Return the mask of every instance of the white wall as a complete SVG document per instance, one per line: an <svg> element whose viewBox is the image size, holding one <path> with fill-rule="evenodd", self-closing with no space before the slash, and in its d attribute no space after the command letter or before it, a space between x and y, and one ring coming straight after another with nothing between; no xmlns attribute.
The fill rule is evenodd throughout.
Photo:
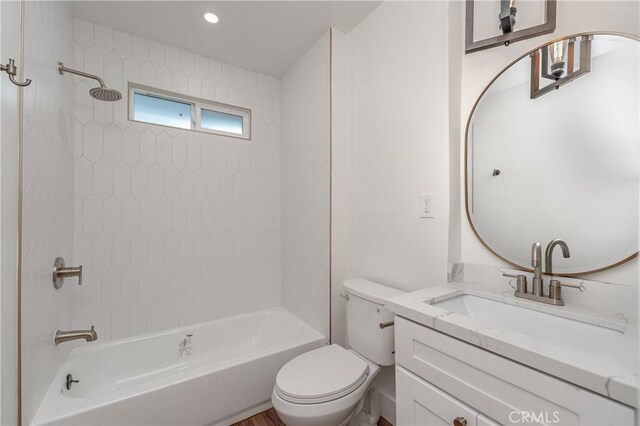
<svg viewBox="0 0 640 426"><path fill-rule="evenodd" d="M127 102L108 103L92 100L87 93L95 82L75 78L75 263L85 266L84 285L76 288L74 303L74 326L84 328L94 323L101 341L170 328L280 305L280 91L277 79L76 19L74 36L75 67L103 76L107 84L126 94L128 81L252 109L252 141L243 140L132 122L127 119Z"/></svg>
<svg viewBox="0 0 640 426"><path fill-rule="evenodd" d="M334 53L332 137L333 155L333 257L333 299L332 329L335 343L344 344L344 301L339 297L344 279L360 277L408 291L446 282L449 222L449 6L447 2L385 2L345 37L336 32L333 48ZM393 369L382 372L379 382L383 398L383 416L393 422L395 418ZM424 192L435 193L436 218L426 219L419 218L419 195Z"/></svg>
<svg viewBox="0 0 640 426"><path fill-rule="evenodd" d="M405 290L412 290L446 281L447 241L449 214L448 177L448 8L446 2L390 2L383 4L346 36L348 137L333 142L348 144L348 162L334 172L334 186L348 186L348 208L343 213L347 215L348 249L348 264L343 277L335 277L338 283L349 277L362 277ZM428 219L419 218L419 195L424 192L435 193L436 218Z"/></svg>
<svg viewBox="0 0 640 426"><path fill-rule="evenodd" d="M555 33L511 44L509 47L498 47L466 55L462 57L461 152L464 152L464 128L474 102L486 85L499 71L516 58L548 40L564 35L597 30L629 33L638 35L640 31L640 3L633 1L569 1L563 0L558 2L557 25ZM460 236L452 235L452 238L460 238L461 246L461 260L465 262L507 266L486 250L473 234L466 217L463 203L460 211L451 213L459 216L462 224ZM590 275L586 277L591 280L606 281L637 285L639 280L640 262L636 259L612 270ZM461 184L457 194L451 194L461 199L463 194L464 174L461 155L459 166L461 173ZM463 28L463 17L460 13L460 27ZM453 257L451 261L458 261Z"/></svg>
<svg viewBox="0 0 640 426"><path fill-rule="evenodd" d="M24 159L23 243L22 288L23 423L28 424L69 350L69 345L53 346L52 335L56 329L69 329L71 325L71 308L74 280L68 280L62 288L56 291L51 282L51 268L56 257L63 256L68 262L73 259L73 135L72 127L73 107L73 81L69 78L61 77L56 69L58 61L71 61L73 56L72 45L73 24L69 4L62 2L25 2L25 75L33 81L25 90L23 127Z"/></svg>
<svg viewBox="0 0 640 426"><path fill-rule="evenodd" d="M17 258L16 254L17 228L17 151L19 135L19 109L18 90L4 74L0 80L0 192L1 199L0 208L0 275L1 279L0 296L0 425L15 425L17 418L17 311L16 307L17 295ZM20 32L20 17L19 2L0 2L0 53L2 58L18 58L19 38L14 36Z"/></svg>
<svg viewBox="0 0 640 426"><path fill-rule="evenodd" d="M329 207L330 175L330 33L328 30L286 74L281 80L282 105L282 305L324 335L329 339L329 234L330 212Z"/></svg>

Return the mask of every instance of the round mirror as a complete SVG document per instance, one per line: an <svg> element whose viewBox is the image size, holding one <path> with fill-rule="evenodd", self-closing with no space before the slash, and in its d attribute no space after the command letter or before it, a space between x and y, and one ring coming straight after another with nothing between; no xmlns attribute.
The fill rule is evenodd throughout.
<svg viewBox="0 0 640 426"><path fill-rule="evenodd" d="M530 269L531 243L540 242L544 247L553 239L564 239L570 250L570 258L564 258L558 249L553 259L553 273L567 275L605 270L632 258L638 254L640 172L639 47L637 39L628 36L605 34L580 34L549 43L521 57L495 77L476 102L467 124L465 161L466 177L466 210L473 230L487 248L502 259L521 268Z"/></svg>

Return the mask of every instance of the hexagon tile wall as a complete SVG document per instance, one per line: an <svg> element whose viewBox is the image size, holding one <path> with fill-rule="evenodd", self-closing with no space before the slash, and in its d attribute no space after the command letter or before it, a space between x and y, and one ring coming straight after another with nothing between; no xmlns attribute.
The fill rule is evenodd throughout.
<svg viewBox="0 0 640 426"><path fill-rule="evenodd" d="M85 327L94 323L102 341L199 322L279 305L280 301L280 89L278 80L168 46L119 32L81 20L74 21L75 68L103 76L107 84L125 94L123 101L112 103L95 101L87 95L91 83L75 76L74 231L75 264L84 264L85 272L83 286L74 288L74 326ZM127 117L128 81L252 109L252 141L247 141L132 122Z"/></svg>

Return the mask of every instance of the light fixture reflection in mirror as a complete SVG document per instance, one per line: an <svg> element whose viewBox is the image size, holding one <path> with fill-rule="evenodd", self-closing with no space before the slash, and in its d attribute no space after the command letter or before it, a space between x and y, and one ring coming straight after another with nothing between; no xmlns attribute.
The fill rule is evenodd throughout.
<svg viewBox="0 0 640 426"><path fill-rule="evenodd" d="M591 71L591 44L592 36L584 35L578 38L574 37L566 38L549 44L537 49L530 54L531 62L531 73L530 98L535 99L583 76ZM575 70L574 65L576 55L579 60L579 68ZM552 84L544 85L542 78L552 80Z"/></svg>
<svg viewBox="0 0 640 426"><path fill-rule="evenodd" d="M550 69L549 70L551 75L558 79L564 75L566 71L566 60L568 44L569 44L567 39L565 39L552 44L549 48Z"/></svg>

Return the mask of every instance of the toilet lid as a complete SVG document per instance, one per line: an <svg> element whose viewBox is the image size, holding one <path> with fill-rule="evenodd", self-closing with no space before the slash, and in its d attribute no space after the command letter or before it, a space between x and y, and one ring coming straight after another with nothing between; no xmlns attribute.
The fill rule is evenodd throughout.
<svg viewBox="0 0 640 426"><path fill-rule="evenodd" d="M317 349L298 356L283 366L276 378L276 391L281 398L290 402L306 404L325 402L337 399L354 391L365 381L369 373L369 364L353 353L335 344Z"/></svg>

